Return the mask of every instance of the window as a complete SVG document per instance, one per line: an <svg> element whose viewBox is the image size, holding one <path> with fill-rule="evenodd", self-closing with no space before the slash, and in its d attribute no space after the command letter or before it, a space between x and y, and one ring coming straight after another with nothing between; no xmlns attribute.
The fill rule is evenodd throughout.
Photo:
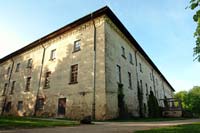
<svg viewBox="0 0 200 133"><path fill-rule="evenodd" d="M8 67L7 71L7 75L9 75L10 71L10 67Z"/></svg>
<svg viewBox="0 0 200 133"><path fill-rule="evenodd" d="M142 79L141 81L140 79L140 85L141 91L143 88Z"/></svg>
<svg viewBox="0 0 200 133"><path fill-rule="evenodd" d="M132 73L128 72L128 76L129 84L129 88L132 89L132 79L131 74Z"/></svg>
<svg viewBox="0 0 200 133"><path fill-rule="evenodd" d="M10 112L11 108L11 102L7 102L5 109L6 112Z"/></svg>
<svg viewBox="0 0 200 133"><path fill-rule="evenodd" d="M4 96L5 95L8 84L9 83L5 83L4 88L2 95Z"/></svg>
<svg viewBox="0 0 200 133"><path fill-rule="evenodd" d="M152 87L150 85L150 91L152 91Z"/></svg>
<svg viewBox="0 0 200 133"><path fill-rule="evenodd" d="M76 83L77 83L78 71L78 64L74 65L72 65L71 68L71 77L70 82L71 84Z"/></svg>
<svg viewBox="0 0 200 133"><path fill-rule="evenodd" d="M133 64L133 60L132 55L133 54L129 53L129 61L132 65Z"/></svg>
<svg viewBox="0 0 200 133"><path fill-rule="evenodd" d="M46 71L45 79L44 88L50 88L50 80L51 72L49 70L47 73Z"/></svg>
<svg viewBox="0 0 200 133"><path fill-rule="evenodd" d="M82 41L78 40L74 42L74 48L73 52L76 52L80 50L81 42Z"/></svg>
<svg viewBox="0 0 200 133"><path fill-rule="evenodd" d="M158 81L156 77L156 85L158 85Z"/></svg>
<svg viewBox="0 0 200 133"><path fill-rule="evenodd" d="M50 60L54 60L56 57L56 49L53 49L51 52Z"/></svg>
<svg viewBox="0 0 200 133"><path fill-rule="evenodd" d="M32 68L32 65L33 61L31 57L29 60L28 58L27 67L28 68Z"/></svg>
<svg viewBox="0 0 200 133"><path fill-rule="evenodd" d="M12 84L10 94L13 94L15 86L16 81L13 81Z"/></svg>
<svg viewBox="0 0 200 133"><path fill-rule="evenodd" d="M140 72L142 72L142 66L140 62L139 65Z"/></svg>
<svg viewBox="0 0 200 133"><path fill-rule="evenodd" d="M38 110L42 110L44 107L44 98L39 98L38 100L37 98L36 109Z"/></svg>
<svg viewBox="0 0 200 133"><path fill-rule="evenodd" d="M150 73L150 80L152 80L152 73Z"/></svg>
<svg viewBox="0 0 200 133"><path fill-rule="evenodd" d="M146 96L148 96L148 86L146 82Z"/></svg>
<svg viewBox="0 0 200 133"><path fill-rule="evenodd" d="M26 87L25 91L30 91L30 87L31 77L28 77L26 81Z"/></svg>
<svg viewBox="0 0 200 133"><path fill-rule="evenodd" d="M19 72L20 67L20 63L18 63L16 67L16 70L14 71Z"/></svg>
<svg viewBox="0 0 200 133"><path fill-rule="evenodd" d="M118 64L117 66L117 82L120 83L121 83L121 68Z"/></svg>
<svg viewBox="0 0 200 133"><path fill-rule="evenodd" d="M125 55L125 49L122 45L121 49L122 51L122 57L126 58Z"/></svg>
<svg viewBox="0 0 200 133"><path fill-rule="evenodd" d="M138 65L137 56L137 51L135 51L135 59L136 67Z"/></svg>
<svg viewBox="0 0 200 133"><path fill-rule="evenodd" d="M17 109L18 111L22 111L23 109L23 101L18 101Z"/></svg>

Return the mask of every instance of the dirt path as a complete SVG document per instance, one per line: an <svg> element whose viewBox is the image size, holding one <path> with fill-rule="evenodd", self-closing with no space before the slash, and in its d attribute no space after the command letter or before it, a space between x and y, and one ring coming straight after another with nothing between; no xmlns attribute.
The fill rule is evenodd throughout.
<svg viewBox="0 0 200 133"><path fill-rule="evenodd" d="M174 121L156 122L95 122L95 124L93 125L84 125L73 127L64 127L46 128L27 129L10 130L2 131L0 131L0 133L131 133L134 131L139 130L150 129L160 127L177 125L184 124L188 124L196 122L200 122L200 119L191 119L189 120L178 120Z"/></svg>

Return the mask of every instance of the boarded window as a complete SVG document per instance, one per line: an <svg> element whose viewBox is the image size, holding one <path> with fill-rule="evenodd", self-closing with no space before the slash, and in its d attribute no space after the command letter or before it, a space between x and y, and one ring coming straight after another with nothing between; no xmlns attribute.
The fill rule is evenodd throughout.
<svg viewBox="0 0 200 133"><path fill-rule="evenodd" d="M128 76L129 84L129 88L132 89L132 77L130 72L128 72Z"/></svg>
<svg viewBox="0 0 200 133"><path fill-rule="evenodd" d="M31 57L29 60L28 58L27 67L28 68L32 68L32 65L33 61Z"/></svg>
<svg viewBox="0 0 200 133"><path fill-rule="evenodd" d="M28 77L26 81L26 87L25 91L30 91L30 89L31 77Z"/></svg>
<svg viewBox="0 0 200 133"><path fill-rule="evenodd" d="M23 109L23 101L18 101L17 111L18 109L18 111L22 111Z"/></svg>
<svg viewBox="0 0 200 133"><path fill-rule="evenodd" d="M78 81L77 82L78 74L78 64L74 65L72 65L71 68L71 76L70 83L77 83Z"/></svg>
<svg viewBox="0 0 200 133"><path fill-rule="evenodd" d="M81 42L82 41L78 40L74 42L74 50L72 51L76 52L80 50L81 44Z"/></svg>
<svg viewBox="0 0 200 133"><path fill-rule="evenodd" d="M50 80L51 72L49 70L47 73L46 71L45 79L44 88L50 88Z"/></svg>
<svg viewBox="0 0 200 133"><path fill-rule="evenodd" d="M120 83L121 83L121 68L118 64L117 66L117 82Z"/></svg>
<svg viewBox="0 0 200 133"><path fill-rule="evenodd" d="M5 95L8 84L9 83L5 83L4 86L4 87L2 95L4 96Z"/></svg>
<svg viewBox="0 0 200 133"><path fill-rule="evenodd" d="M11 68L9 66L7 70L7 75L9 75L10 71Z"/></svg>
<svg viewBox="0 0 200 133"><path fill-rule="evenodd" d="M54 49L51 51L50 60L54 60L56 57L56 49Z"/></svg>
<svg viewBox="0 0 200 133"><path fill-rule="evenodd" d="M19 62L16 66L16 68L15 72L19 72L20 68L20 64Z"/></svg>
<svg viewBox="0 0 200 133"><path fill-rule="evenodd" d="M16 81L13 81L12 84L10 94L13 94L14 93L14 89L15 87Z"/></svg>

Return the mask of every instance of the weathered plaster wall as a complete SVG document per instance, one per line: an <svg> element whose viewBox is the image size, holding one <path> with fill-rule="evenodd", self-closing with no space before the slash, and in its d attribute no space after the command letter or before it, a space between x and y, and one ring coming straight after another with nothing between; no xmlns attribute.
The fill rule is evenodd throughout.
<svg viewBox="0 0 200 133"><path fill-rule="evenodd" d="M110 118L114 118L118 116L118 98L117 100L118 94L118 89L117 76L118 78L117 71L117 67L115 66L120 65L121 67L121 77L124 91L123 92L125 96L124 101L125 99L125 106L132 115L137 116L138 116L138 108L137 91L136 67L136 65L134 57L134 49L124 37L123 35L111 21L109 18L106 18L105 28L106 48L106 90L107 110L107 117ZM129 71L132 75L132 88L128 88L128 73ZM121 57L121 46L125 47L126 58ZM128 57L129 52L131 52L133 56L133 64L130 63Z"/></svg>
<svg viewBox="0 0 200 133"><path fill-rule="evenodd" d="M66 117L75 119L79 119L85 116L91 115L92 111L93 95L93 79L94 75L93 71L94 57L94 26L92 21L88 21L90 22L85 23L42 44L45 48L45 55L43 68L42 73L42 77L41 84L39 87L39 78L41 67L42 57L44 49L40 46L14 57L14 63L15 63L12 75L10 84L7 91L10 91L12 81L16 80L16 85L14 90L14 94L11 95L7 92L7 101L12 101L12 108L9 114L16 115L17 111L17 105L18 101L23 101L23 111L21 114L25 113L27 115L33 115L34 111L35 100L38 88L39 90L39 97L45 98L44 109L38 113L39 115L43 114L51 116L57 116L58 104L58 98L66 98ZM104 21L103 17L99 17L94 20L96 28L97 55L96 58L97 65L96 70L97 70L96 77L96 119L105 119L105 109L106 105L105 96L105 57L104 50L105 52L104 29ZM0 89L3 93L4 84L8 81L8 77L6 74L8 66L11 66L11 61L9 61L2 63L0 69L1 74ZM78 84L70 84L70 73L71 65L75 65L73 64L78 64ZM51 71L50 84L50 88L44 90L45 75L47 71ZM81 40L81 50L77 52L73 52L74 41ZM29 92L25 92L26 77L31 76L31 88ZM50 55L52 49L56 49L56 59L50 61ZM29 57L33 59L33 68L31 69L26 68ZM21 64L19 72L15 72L17 62ZM0 97L4 99L5 95Z"/></svg>
<svg viewBox="0 0 200 133"><path fill-rule="evenodd" d="M153 92L161 106L164 104L158 99L163 99L165 94L168 98L172 97L173 91L172 93L171 89L164 81L161 77L146 60L141 53L138 52L138 51L121 32L109 18L106 18L105 28L106 50L106 88L107 112L108 118L112 118L117 117L119 112L118 106L118 102L117 95L118 97L117 71L116 67L117 65L121 66L121 76L125 98L124 96L125 105L129 113L136 117L139 116L139 109L138 92L137 81L142 94L142 101L141 106L144 116L148 116L148 97L151 91ZM128 72L130 72L132 76L132 87L131 89L127 86L129 85ZM129 53L131 53L133 57L133 65L129 61ZM122 45L125 49L125 58L121 56L123 51L121 49Z"/></svg>

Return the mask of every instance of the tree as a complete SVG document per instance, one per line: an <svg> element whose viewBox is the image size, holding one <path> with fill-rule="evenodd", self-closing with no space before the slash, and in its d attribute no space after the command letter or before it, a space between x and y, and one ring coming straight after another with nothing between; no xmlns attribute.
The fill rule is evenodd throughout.
<svg viewBox="0 0 200 133"><path fill-rule="evenodd" d="M188 109L189 108L188 105L188 92L186 91L181 91L177 93L173 96L176 98L181 100L182 102L182 106L184 109Z"/></svg>
<svg viewBox="0 0 200 133"><path fill-rule="evenodd" d="M182 100L182 106L184 110L186 110L190 111L199 116L200 116L200 87L198 86L194 86L194 87L187 92L188 91L181 91L175 94L175 98L177 98L181 100Z"/></svg>
<svg viewBox="0 0 200 133"><path fill-rule="evenodd" d="M193 19L196 24L197 22L197 26L196 29L194 33L194 37L196 38L196 45L193 50L194 56L195 56L195 60L198 60L200 63L200 13L199 6L200 8L199 4L200 6L200 0L190 0L190 4L189 8L192 10L196 10L196 12L193 16Z"/></svg>
<svg viewBox="0 0 200 133"><path fill-rule="evenodd" d="M148 100L148 116L152 118L160 117L161 115L160 109L158 103L157 99L154 95L152 91L150 91L150 94Z"/></svg>
<svg viewBox="0 0 200 133"><path fill-rule="evenodd" d="M194 88L193 86L193 90L192 88L188 93L188 97L189 109L194 113L200 115L200 87L196 86Z"/></svg>

